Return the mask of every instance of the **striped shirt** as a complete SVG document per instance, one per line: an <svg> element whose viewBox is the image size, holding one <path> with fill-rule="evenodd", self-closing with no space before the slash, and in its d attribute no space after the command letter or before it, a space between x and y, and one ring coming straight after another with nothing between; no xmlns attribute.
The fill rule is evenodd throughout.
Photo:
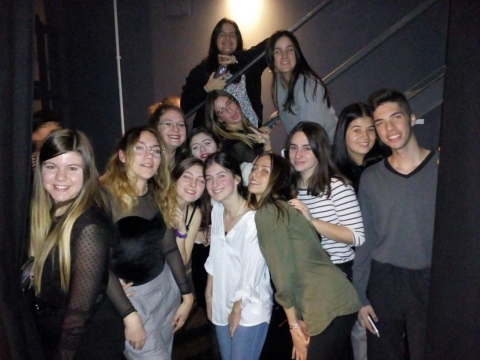
<svg viewBox="0 0 480 360"><path fill-rule="evenodd" d="M347 228L352 232L353 238L353 245L350 245L335 241L322 235L322 245L325 250L330 256L333 263L338 264L350 261L354 259L355 253L351 246L361 246L364 242L364 231L362 217L358 201L353 188L349 185L345 185L338 179L332 177L331 184L331 196L329 197L322 193L318 196L307 195L307 189L298 189L298 199L307 205L310 212L313 217L333 224L343 226Z"/></svg>

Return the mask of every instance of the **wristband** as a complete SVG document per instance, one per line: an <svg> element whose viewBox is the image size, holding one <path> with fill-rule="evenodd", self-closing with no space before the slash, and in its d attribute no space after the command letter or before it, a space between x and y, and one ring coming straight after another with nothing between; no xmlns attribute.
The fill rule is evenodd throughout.
<svg viewBox="0 0 480 360"><path fill-rule="evenodd" d="M179 238L183 238L183 239L187 238L187 233L183 234L182 234L178 231L179 230L175 228L174 231L175 236Z"/></svg>

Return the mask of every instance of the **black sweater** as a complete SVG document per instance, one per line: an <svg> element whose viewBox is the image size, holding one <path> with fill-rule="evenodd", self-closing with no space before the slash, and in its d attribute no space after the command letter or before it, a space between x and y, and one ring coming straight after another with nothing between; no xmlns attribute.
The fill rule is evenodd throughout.
<svg viewBox="0 0 480 360"><path fill-rule="evenodd" d="M204 88L211 74L216 69L208 69L206 60L204 60L190 71L185 84L182 88L181 101L181 107L184 112L187 113L199 104L206 100L208 94ZM262 122L263 106L261 100L261 77L264 69L268 66L264 57L245 72L247 93L253 109L259 118L260 123ZM265 40L248 50L243 51L239 51L234 54L238 62L233 69L229 69L233 76L236 69L241 69L265 50L268 39ZM194 119L193 128L205 126L205 106L203 105L198 110Z"/></svg>

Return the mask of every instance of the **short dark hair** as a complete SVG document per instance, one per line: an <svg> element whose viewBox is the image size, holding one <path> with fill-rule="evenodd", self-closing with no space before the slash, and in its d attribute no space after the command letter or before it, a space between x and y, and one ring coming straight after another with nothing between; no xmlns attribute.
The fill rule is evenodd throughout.
<svg viewBox="0 0 480 360"><path fill-rule="evenodd" d="M42 125L46 123L53 122L57 123L61 125L57 117L53 111L44 109L38 111L33 114L32 127L32 132L34 132L38 130Z"/></svg>
<svg viewBox="0 0 480 360"><path fill-rule="evenodd" d="M400 108L404 110L408 117L412 116L412 111L409 103L405 95L401 92L397 90L383 88L371 94L368 99L368 102L373 112L381 105L388 102L394 102L398 104Z"/></svg>

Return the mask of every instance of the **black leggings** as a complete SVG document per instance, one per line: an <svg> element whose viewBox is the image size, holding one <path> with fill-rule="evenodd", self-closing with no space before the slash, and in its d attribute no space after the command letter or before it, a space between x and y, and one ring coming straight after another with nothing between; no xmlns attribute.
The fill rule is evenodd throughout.
<svg viewBox="0 0 480 360"><path fill-rule="evenodd" d="M308 349L307 360L353 360L353 354L350 337L353 326L357 318L357 313L347 314L349 315L338 316L333 319L326 329L320 334L315 336L311 336Z"/></svg>

